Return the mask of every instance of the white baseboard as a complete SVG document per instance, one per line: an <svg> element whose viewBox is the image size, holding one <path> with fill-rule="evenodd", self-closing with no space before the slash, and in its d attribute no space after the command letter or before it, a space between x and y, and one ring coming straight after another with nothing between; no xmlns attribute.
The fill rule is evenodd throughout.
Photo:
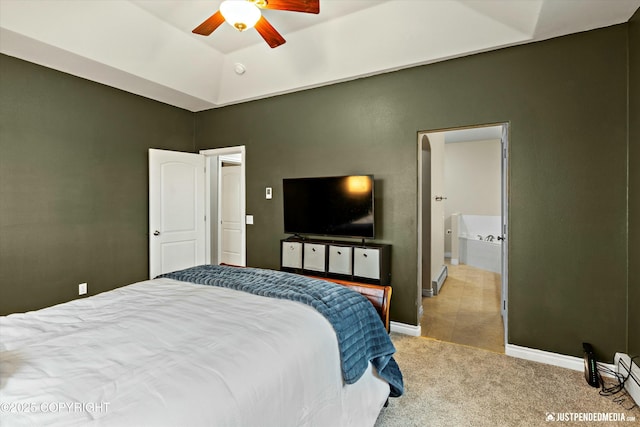
<svg viewBox="0 0 640 427"><path fill-rule="evenodd" d="M511 344L507 344L505 347L505 354L514 357L569 369L577 371L584 371L584 359L579 357L571 356L524 347ZM599 362L600 365L603 365L615 371L614 365Z"/></svg>
<svg viewBox="0 0 640 427"><path fill-rule="evenodd" d="M421 325L411 325L393 321L390 321L390 328L391 332L394 332L406 335L415 336L421 336Z"/></svg>
<svg viewBox="0 0 640 427"><path fill-rule="evenodd" d="M448 269L446 265L442 265L439 272L438 273L432 281L432 294L437 296L439 292L444 283L448 276ZM424 292L423 295L424 297Z"/></svg>
<svg viewBox="0 0 640 427"><path fill-rule="evenodd" d="M625 377L630 376L625 383L625 388L637 405L640 405L640 368L635 361L631 362L630 357L626 354L616 353L614 359L614 363L616 367L616 371ZM629 367L631 364L631 370L629 373Z"/></svg>
<svg viewBox="0 0 640 427"><path fill-rule="evenodd" d="M578 371L584 370L584 362L582 358L534 349L510 344L505 345L505 354L514 357L565 368Z"/></svg>

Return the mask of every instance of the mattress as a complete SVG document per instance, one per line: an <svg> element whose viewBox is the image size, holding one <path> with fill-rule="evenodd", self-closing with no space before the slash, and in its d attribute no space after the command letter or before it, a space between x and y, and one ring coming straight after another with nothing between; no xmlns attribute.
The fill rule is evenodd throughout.
<svg viewBox="0 0 640 427"><path fill-rule="evenodd" d="M329 322L312 308L294 301L278 300L225 288L199 285L163 278L141 282L91 297L32 312L0 317L0 425L13 426L265 426L372 426L389 393L389 385L370 367L360 380L350 386L343 383L336 336Z"/></svg>

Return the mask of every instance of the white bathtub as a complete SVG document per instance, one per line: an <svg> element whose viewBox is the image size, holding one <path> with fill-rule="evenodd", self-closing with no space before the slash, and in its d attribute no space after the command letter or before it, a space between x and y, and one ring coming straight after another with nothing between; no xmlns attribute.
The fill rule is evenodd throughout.
<svg viewBox="0 0 640 427"><path fill-rule="evenodd" d="M498 273L501 273L501 241L498 240L499 233L502 227L501 222L501 217L493 215L473 215L457 213L451 215L452 234L451 239L451 264L456 265L460 263L469 265L486 270ZM492 242L487 239L489 235L493 236Z"/></svg>
<svg viewBox="0 0 640 427"><path fill-rule="evenodd" d="M494 235L495 241L486 241L486 235L482 236L483 240L481 240L476 236L468 236L464 234L460 234L458 239L459 247L459 259L460 263L472 266L497 273L501 273L501 250L502 241L497 241L497 236Z"/></svg>

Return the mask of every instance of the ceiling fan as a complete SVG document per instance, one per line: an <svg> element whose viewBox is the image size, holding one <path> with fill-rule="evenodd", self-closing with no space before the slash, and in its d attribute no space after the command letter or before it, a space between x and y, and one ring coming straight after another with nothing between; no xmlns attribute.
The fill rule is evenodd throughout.
<svg viewBox="0 0 640 427"><path fill-rule="evenodd" d="M225 21L238 30L243 31L248 29L254 27L271 48L277 47L285 43L285 40L260 12L260 9L266 9L319 14L319 0L226 0L221 3L219 10L192 31L193 33L205 36L209 35L219 27Z"/></svg>

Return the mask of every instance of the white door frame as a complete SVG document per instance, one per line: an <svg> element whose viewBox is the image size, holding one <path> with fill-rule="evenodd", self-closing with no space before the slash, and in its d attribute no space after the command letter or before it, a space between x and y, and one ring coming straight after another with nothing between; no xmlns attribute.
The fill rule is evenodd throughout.
<svg viewBox="0 0 640 427"><path fill-rule="evenodd" d="M508 343L508 253L509 242L508 235L508 209L509 193L508 180L509 172L508 168L509 162L509 151L508 147L509 141L509 123L503 123L502 127L501 148L502 153L501 172L502 224L502 248L501 283L502 287L501 298L501 312L503 320L505 350Z"/></svg>
<svg viewBox="0 0 640 427"><path fill-rule="evenodd" d="M506 240L503 240L502 249L501 302L501 313L503 318L505 350L508 343L508 247L509 243L507 234L508 230L508 157L509 122L503 122L501 123L489 124L454 128L423 131L419 131L417 135L418 173L417 181L418 185L417 242L418 262L417 287L416 285L417 294L416 303L418 307L417 315L418 313L417 324L420 329L420 318L422 315L422 254L423 250L422 243L422 210L423 206L422 189L422 178L423 170L421 148L422 136L434 133L444 132L470 128L496 126L502 126L502 136L501 140L502 152L501 190L502 194L501 202L502 214L502 237Z"/></svg>
<svg viewBox="0 0 640 427"><path fill-rule="evenodd" d="M206 231L207 235L205 247L205 254L206 262L213 264L219 264L220 242L220 236L218 231L220 223L220 205L219 200L221 180L220 177L220 157L227 155L240 154L241 178L240 190L241 192L241 231L242 235L241 242L241 265L246 267L246 150L245 146L236 146L212 149L202 150L199 153L205 156L205 184L206 223ZM213 245L214 226L216 231L215 248ZM216 200L212 199L215 193Z"/></svg>

